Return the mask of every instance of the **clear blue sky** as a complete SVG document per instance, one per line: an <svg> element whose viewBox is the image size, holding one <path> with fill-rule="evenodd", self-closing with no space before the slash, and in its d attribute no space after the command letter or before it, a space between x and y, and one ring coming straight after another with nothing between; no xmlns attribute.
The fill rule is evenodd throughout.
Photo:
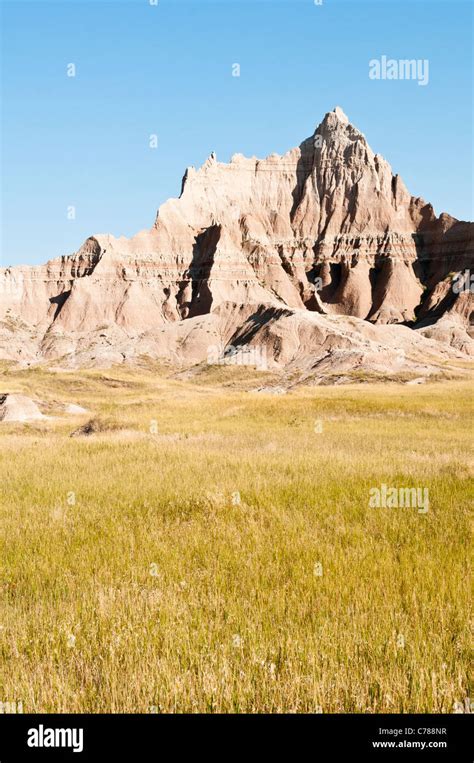
<svg viewBox="0 0 474 763"><path fill-rule="evenodd" d="M461 219L472 219L472 6L469 0L424 0L394 1L324 0L320 7L310 0L158 0L157 7L144 0L30 2L1 0L3 20L2 264L38 263L77 250L87 235L104 232L127 236L152 225L157 207L170 196L178 196L185 166L201 164L213 149L222 162L236 152L260 156L284 152L310 135L325 113L340 104L353 123L366 135L373 150L384 155L412 192L432 202L438 215L443 210ZM394 58L430 59L429 84L423 88L414 81L369 80L369 60L384 55ZM76 78L65 76L68 63L76 64ZM158 134L158 149L149 149L149 135ZM241 64L241 77L231 77L233 63ZM67 206L76 207L76 220L67 220Z"/></svg>

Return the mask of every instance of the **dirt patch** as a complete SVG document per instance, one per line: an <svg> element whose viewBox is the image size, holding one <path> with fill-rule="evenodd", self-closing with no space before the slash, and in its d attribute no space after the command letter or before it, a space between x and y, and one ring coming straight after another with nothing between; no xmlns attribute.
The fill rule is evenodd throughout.
<svg viewBox="0 0 474 763"><path fill-rule="evenodd" d="M93 418L73 431L69 437L89 436L106 432L118 431L122 429L122 427L114 422L109 421L98 418Z"/></svg>

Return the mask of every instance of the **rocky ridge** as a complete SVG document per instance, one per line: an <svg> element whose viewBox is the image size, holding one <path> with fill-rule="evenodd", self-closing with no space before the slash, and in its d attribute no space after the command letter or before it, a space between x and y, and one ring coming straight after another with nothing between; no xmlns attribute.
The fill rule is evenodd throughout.
<svg viewBox="0 0 474 763"><path fill-rule="evenodd" d="M233 362L320 376L357 369L377 373L407 372L428 374L473 355L473 298L467 280L474 263L474 225L443 214L437 218L431 205L411 195L385 159L371 150L365 138L338 107L327 114L312 136L283 156L274 154L262 160L235 154L228 164L220 163L213 153L200 169L187 168L180 197L160 206L153 227L129 239L92 235L75 254L53 259L43 266L0 268L0 358L24 363L57 362L64 366L105 365L133 361L144 355L182 366L210 362Z"/></svg>

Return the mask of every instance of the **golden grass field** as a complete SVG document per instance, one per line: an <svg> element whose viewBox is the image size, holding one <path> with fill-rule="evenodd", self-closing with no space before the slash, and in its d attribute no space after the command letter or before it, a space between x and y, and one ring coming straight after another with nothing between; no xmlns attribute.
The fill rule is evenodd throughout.
<svg viewBox="0 0 474 763"><path fill-rule="evenodd" d="M472 694L468 681L470 638L469 519L473 398L470 383L454 381L413 386L392 383L300 388L281 396L252 392L269 378L244 369L216 368L188 381L171 378L171 371L159 368L52 373L45 370L14 371L5 366L0 373L0 391L21 392L44 402L43 410L55 418L29 424L0 424L1 523L0 702L22 702L24 712L450 712ZM381 485L429 487L430 509L425 515L412 508L368 508L369 488ZM77 416L60 414L65 401L84 405L90 412ZM100 431L70 438L72 431L94 418Z"/></svg>

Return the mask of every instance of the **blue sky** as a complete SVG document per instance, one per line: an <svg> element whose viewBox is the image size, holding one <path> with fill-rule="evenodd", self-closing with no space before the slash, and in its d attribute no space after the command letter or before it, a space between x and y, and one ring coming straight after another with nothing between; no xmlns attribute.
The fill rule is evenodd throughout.
<svg viewBox="0 0 474 763"><path fill-rule="evenodd" d="M77 250L87 235L102 232L128 236L153 224L157 207L170 196L178 196L185 166L199 166L214 149L220 161L228 161L233 152L260 156L285 152L311 134L326 112L339 105L365 134L373 150L384 155L412 192L432 202L438 215L443 210L461 219L472 219L472 6L469 0L424 0L394 1L324 0L321 6L310 0L159 0L155 7L146 0L31 2L2 2L3 51L2 62L2 237L1 264L33 264ZM369 80L369 60L382 57L429 59L429 82ZM149 135L158 135L158 149L149 148ZM76 77L67 77L67 64L75 63ZM232 64L240 63L240 77L232 77ZM68 219L67 210L74 205L76 218Z"/></svg>

